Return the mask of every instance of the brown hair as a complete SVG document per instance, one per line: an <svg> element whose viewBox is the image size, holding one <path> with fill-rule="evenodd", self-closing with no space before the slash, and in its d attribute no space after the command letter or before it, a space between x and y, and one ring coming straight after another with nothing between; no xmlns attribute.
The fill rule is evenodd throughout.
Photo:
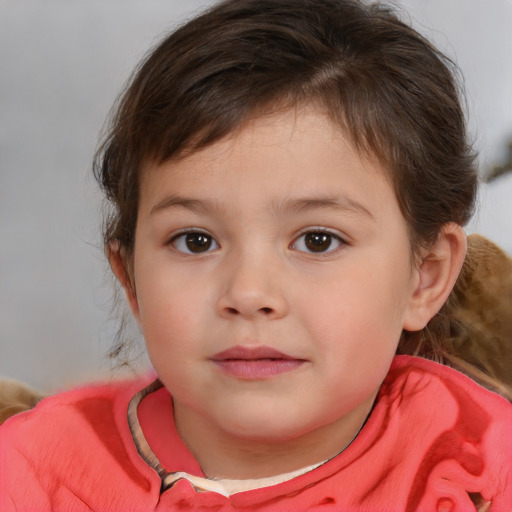
<svg viewBox="0 0 512 512"><path fill-rule="evenodd" d="M95 159L95 174L113 208L105 221L104 242L107 248L115 241L131 260L137 217L139 177L143 164L150 160L160 163L209 145L238 129L250 118L274 108L288 108L314 101L322 106L362 153L378 159L388 172L408 227L412 250L432 245L444 224L452 221L464 226L472 214L477 186L477 175L474 156L467 139L464 115L455 78L456 69L452 62L397 16L389 7L377 3L369 5L356 0L228 0L218 4L172 33L153 49L135 72L112 116L110 130ZM444 361L445 310L420 333L403 333L399 353L412 353Z"/></svg>

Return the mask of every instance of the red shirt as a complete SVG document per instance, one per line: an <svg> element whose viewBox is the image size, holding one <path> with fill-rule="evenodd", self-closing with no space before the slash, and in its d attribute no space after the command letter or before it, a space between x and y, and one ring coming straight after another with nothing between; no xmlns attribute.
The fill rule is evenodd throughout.
<svg viewBox="0 0 512 512"><path fill-rule="evenodd" d="M1 512L78 511L134 512L176 510L298 511L303 510L377 512L394 511L443 511L464 512L475 510L474 501L490 502L492 512L510 512L512 508L512 405L503 398L484 389L467 377L451 369L426 360L407 356L397 356L381 388L374 408L364 427L350 446L337 456L312 471L279 484L225 496L194 485L183 476L171 474L178 471L204 477L197 462L180 439L173 422L171 397L164 388L156 389L141 400L137 414L146 441L135 441L127 418L129 405L135 395L152 381L149 377L76 390L45 399L33 410L9 419L0 429L0 508ZM148 447L155 459L148 460ZM132 424L132 430L138 431L138 424Z"/></svg>

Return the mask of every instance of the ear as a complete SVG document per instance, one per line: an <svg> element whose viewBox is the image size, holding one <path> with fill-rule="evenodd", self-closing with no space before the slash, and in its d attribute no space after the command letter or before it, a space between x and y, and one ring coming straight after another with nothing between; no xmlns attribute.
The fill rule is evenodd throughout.
<svg viewBox="0 0 512 512"><path fill-rule="evenodd" d="M448 223L443 228L433 246L424 252L416 270L417 276L412 295L409 300L408 306L405 315L403 329L410 331L417 331L423 329L430 320L441 308L447 299L457 279L463 264L467 248L467 237L462 227L454 223Z"/></svg>
<svg viewBox="0 0 512 512"><path fill-rule="evenodd" d="M139 324L140 324L140 313L136 295L133 274L130 270L128 259L125 249L117 242L110 244L107 255L111 268L123 289L129 306L132 313Z"/></svg>

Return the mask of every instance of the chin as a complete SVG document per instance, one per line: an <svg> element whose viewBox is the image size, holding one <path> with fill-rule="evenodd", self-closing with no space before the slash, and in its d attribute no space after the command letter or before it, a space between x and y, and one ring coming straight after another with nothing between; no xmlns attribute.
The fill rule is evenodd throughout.
<svg viewBox="0 0 512 512"><path fill-rule="evenodd" d="M262 443L269 444L291 441L307 434L315 428L306 425L301 426L297 418L292 415L285 412L278 415L276 414L269 415L260 413L255 414L253 410L251 415L231 414L229 423L225 423L223 430L234 437L246 441L250 441L256 443Z"/></svg>

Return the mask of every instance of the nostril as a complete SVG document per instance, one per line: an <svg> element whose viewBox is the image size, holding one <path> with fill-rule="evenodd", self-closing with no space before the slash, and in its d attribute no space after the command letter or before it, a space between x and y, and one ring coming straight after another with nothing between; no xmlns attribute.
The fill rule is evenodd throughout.
<svg viewBox="0 0 512 512"><path fill-rule="evenodd" d="M229 313L233 315L235 315L239 314L239 311L236 309L231 307L227 307L226 310Z"/></svg>
<svg viewBox="0 0 512 512"><path fill-rule="evenodd" d="M260 312L261 311L266 314L271 314L273 312L272 308L266 307L262 308L260 308Z"/></svg>

